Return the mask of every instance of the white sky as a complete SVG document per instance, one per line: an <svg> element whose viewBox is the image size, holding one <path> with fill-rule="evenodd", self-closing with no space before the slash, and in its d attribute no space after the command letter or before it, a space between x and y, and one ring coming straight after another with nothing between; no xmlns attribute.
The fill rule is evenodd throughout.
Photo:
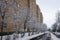
<svg viewBox="0 0 60 40"><path fill-rule="evenodd" d="M59 9L60 11L60 0L36 0L36 2L39 6L43 14L44 19L44 23L46 23L49 29L50 26L51 27L52 24L55 23L56 15L56 13Z"/></svg>

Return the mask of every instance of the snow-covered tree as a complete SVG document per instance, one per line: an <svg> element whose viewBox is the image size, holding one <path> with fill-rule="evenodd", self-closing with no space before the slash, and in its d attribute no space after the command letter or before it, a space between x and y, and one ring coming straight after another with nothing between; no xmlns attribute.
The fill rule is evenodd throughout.
<svg viewBox="0 0 60 40"><path fill-rule="evenodd" d="M60 11L58 11L56 16L57 20L56 18L57 23L60 23Z"/></svg>
<svg viewBox="0 0 60 40"><path fill-rule="evenodd" d="M56 28L59 33L60 31L60 11L58 11L57 14L57 19L56 20L57 24L57 28Z"/></svg>

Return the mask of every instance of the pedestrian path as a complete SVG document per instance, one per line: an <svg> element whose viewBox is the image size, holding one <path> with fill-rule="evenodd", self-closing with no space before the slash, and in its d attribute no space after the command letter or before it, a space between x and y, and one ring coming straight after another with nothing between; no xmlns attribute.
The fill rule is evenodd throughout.
<svg viewBox="0 0 60 40"><path fill-rule="evenodd" d="M17 39L20 40L28 40L38 36L43 34L45 33L39 33L39 34L28 36L21 38Z"/></svg>
<svg viewBox="0 0 60 40"><path fill-rule="evenodd" d="M51 40L60 40L60 39L55 36L55 35L51 33Z"/></svg>

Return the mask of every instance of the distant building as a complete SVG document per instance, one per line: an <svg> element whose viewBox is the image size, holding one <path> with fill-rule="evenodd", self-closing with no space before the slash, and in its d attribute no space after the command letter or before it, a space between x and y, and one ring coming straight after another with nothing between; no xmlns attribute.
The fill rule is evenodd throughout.
<svg viewBox="0 0 60 40"><path fill-rule="evenodd" d="M42 33L43 32L47 31L47 25L45 24L43 24L41 28Z"/></svg>

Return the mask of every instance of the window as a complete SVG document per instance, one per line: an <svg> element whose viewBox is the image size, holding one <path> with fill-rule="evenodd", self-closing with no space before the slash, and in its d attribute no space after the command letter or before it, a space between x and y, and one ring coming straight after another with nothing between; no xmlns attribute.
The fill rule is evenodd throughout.
<svg viewBox="0 0 60 40"><path fill-rule="evenodd" d="M18 27L17 26L15 22L14 24L14 28Z"/></svg>
<svg viewBox="0 0 60 40"><path fill-rule="evenodd" d="M0 29L2 25L2 24L0 21Z"/></svg>
<svg viewBox="0 0 60 40"><path fill-rule="evenodd" d="M2 13L0 13L0 18L2 15Z"/></svg>
<svg viewBox="0 0 60 40"><path fill-rule="evenodd" d="M19 8L20 6L18 3L17 7Z"/></svg>
<svg viewBox="0 0 60 40"><path fill-rule="evenodd" d="M3 23L3 27L7 27L7 23Z"/></svg>
<svg viewBox="0 0 60 40"><path fill-rule="evenodd" d="M4 28L7 27L7 23L3 23L3 25L1 21L0 25L0 29L2 26L2 24Z"/></svg>
<svg viewBox="0 0 60 40"><path fill-rule="evenodd" d="M13 4L16 4L16 0L13 0Z"/></svg>
<svg viewBox="0 0 60 40"><path fill-rule="evenodd" d="M9 14L5 14L5 18L8 18L9 16Z"/></svg>
<svg viewBox="0 0 60 40"><path fill-rule="evenodd" d="M1 3L2 3L0 0L0 5L1 7Z"/></svg>
<svg viewBox="0 0 60 40"><path fill-rule="evenodd" d="M14 18L14 19L16 22L21 20L20 19L18 16L18 18Z"/></svg>

